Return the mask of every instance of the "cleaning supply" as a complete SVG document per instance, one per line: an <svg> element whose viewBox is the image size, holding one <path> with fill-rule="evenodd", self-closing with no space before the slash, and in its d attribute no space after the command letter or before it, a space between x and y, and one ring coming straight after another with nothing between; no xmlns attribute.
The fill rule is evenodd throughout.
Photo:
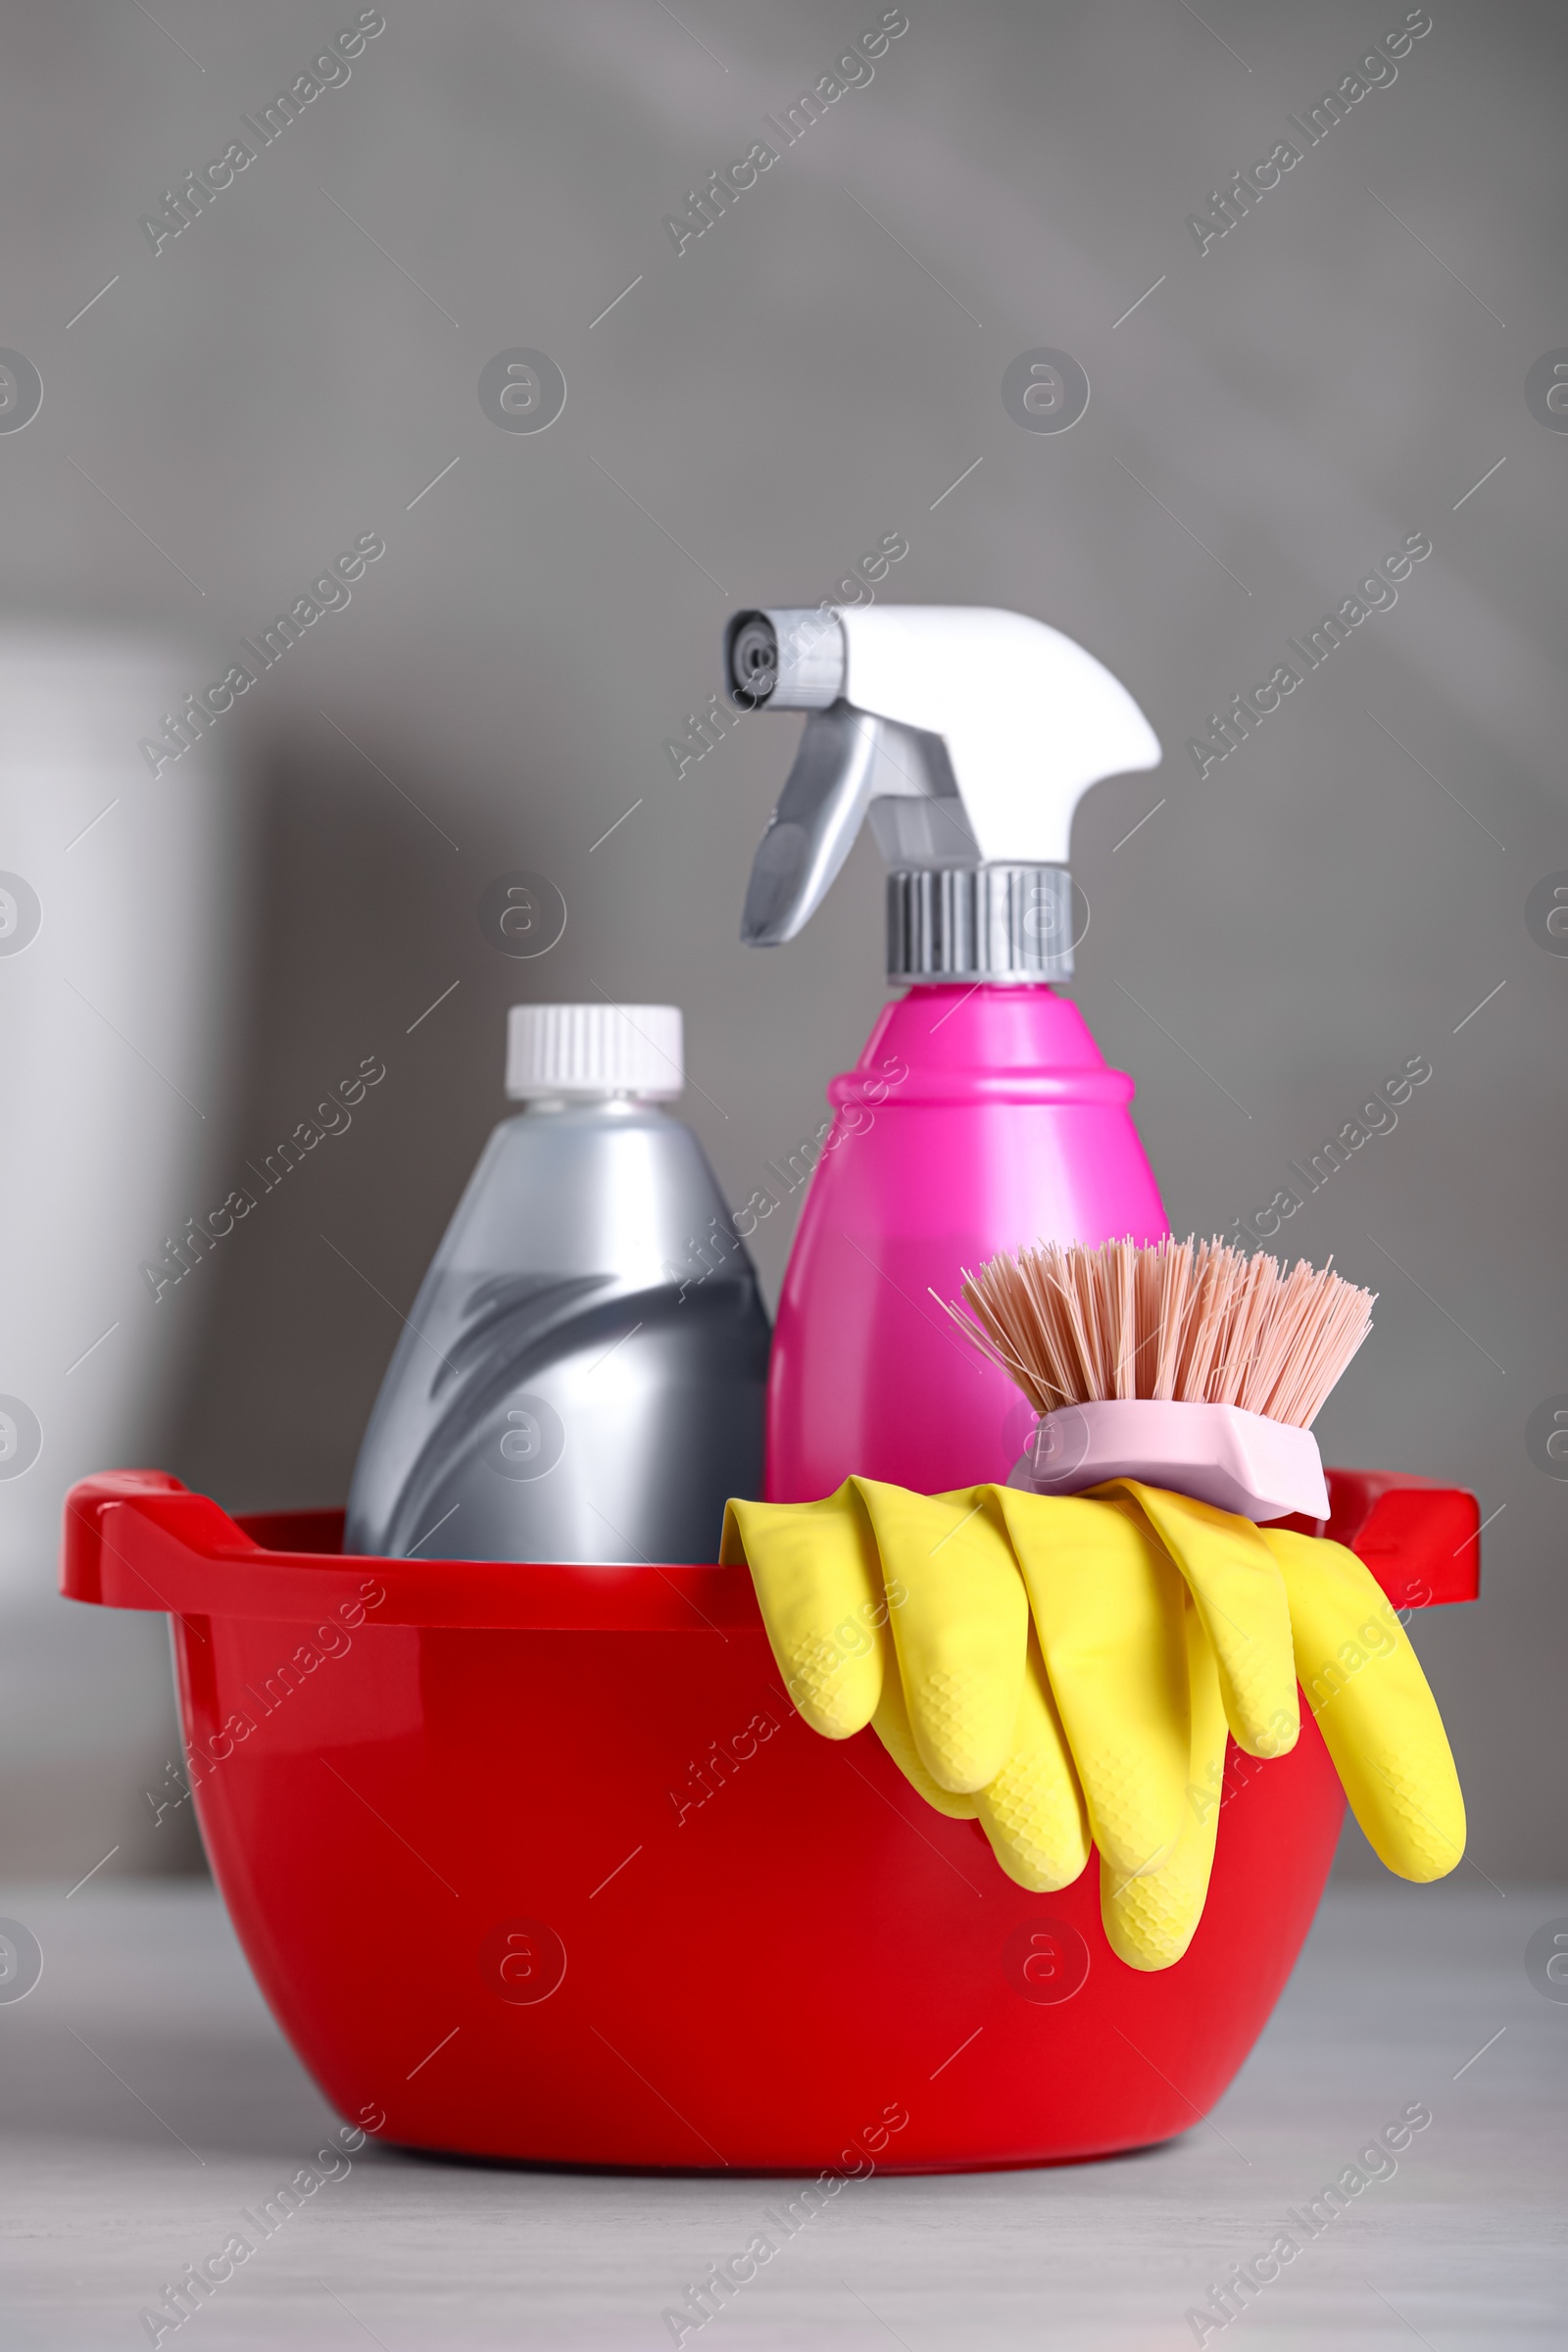
<svg viewBox="0 0 1568 2352"><path fill-rule="evenodd" d="M1232 1756L1205 1917L1181 1966L1152 1981L1119 1964L1104 1941L1096 1875L1043 1896L993 1868L975 1827L927 1811L872 1738L838 1746L790 1720L747 1568L550 1566L341 1557L339 1511L275 1511L240 1519L160 1472L117 1473L77 1486L67 1504L61 1578L72 1606L169 1615L183 1742L158 1788L156 1844L195 1814L227 1915L277 2026L335 2112L395 2146L557 2165L723 2172L731 2195L769 2195L744 2172L923 2173L1083 2160L1170 2139L1213 2112L1278 2002L1309 1930L1345 1819L1340 1780L1309 1719L1293 1752L1267 1764ZM1329 1473L1338 1540L1355 1544L1396 1609L1475 1599L1483 1510L1473 1496L1369 1473ZM1372 1662L1351 1677L1351 1692L1382 1683Z"/></svg>
<svg viewBox="0 0 1568 2352"><path fill-rule="evenodd" d="M730 1504L723 1556L749 1559L776 1658L803 1715L831 1739L872 1724L913 1786L942 1811L977 1818L1007 1875L1040 1892L1066 1886L1099 1848L1102 1919L1113 1949L1133 1967L1163 1969L1185 1952L1203 1907L1214 1849L1227 1735L1260 1760L1288 1754L1298 1738L1298 1682L1306 1691L1352 1806L1380 1857L1401 1876L1426 1881L1452 1869L1464 1849L1463 1805L1447 1743L1418 1663L1382 1592L1354 1555L1313 1537L1268 1528L1148 1479L1062 1466L1050 1446L1043 1493L1028 1450L1011 1483L927 1497L858 1477L816 1506ZM1019 1381L1032 1404L1177 1426L1153 1476L1180 1475L1216 1413L1276 1430L1280 1411L1311 1418L1366 1334L1370 1297L1333 1274L1188 1244L1020 1251L965 1279L969 1336Z"/></svg>
<svg viewBox="0 0 1568 2352"><path fill-rule="evenodd" d="M726 1496L760 1492L768 1325L748 1253L727 1235L711 1271L701 1246L726 1219L725 1203L696 1137L662 1108L683 1087L682 1017L677 1007L601 1004L517 1005L509 1013L507 1094L526 1107L495 1128L426 1276L378 1396L353 1477L344 1548L385 1556L564 1562L701 1561L713 1559Z"/></svg>
<svg viewBox="0 0 1568 2352"><path fill-rule="evenodd" d="M991 1486L931 1497L855 1478L836 1496L808 1505L730 1502L721 1558L749 1562L776 1661L799 1710L815 1731L843 1740L870 1723L908 1781L941 1813L977 1819L1007 1876L1035 1892L1055 1891L1080 1876L1093 1842L1101 1857L1101 1911L1111 1948L1132 1968L1159 1971L1183 1957L1203 1911L1221 1804L1227 1728L1244 1753L1266 1760L1290 1753L1298 1734L1297 1684L1305 1691L1356 1818L1388 1868L1417 1883L1443 1876L1462 1858L1463 1797L1436 1705L1397 1616L1355 1555L1327 1541L1265 1527L1129 1479L1092 1496L1042 1496Z"/></svg>
<svg viewBox="0 0 1568 2352"><path fill-rule="evenodd" d="M1310 1423L1369 1332L1374 1295L1300 1260L1287 1277L1273 1258L1192 1239L1142 1250L1122 1241L1092 1251L1047 1242L963 1275L963 1295L975 1320L946 1307L958 1329L1015 1381L1042 1417L1008 1482L1038 1493L1076 1493L1120 1475L1134 1475L1261 1522L1293 1514L1326 1520L1330 1502Z"/></svg>
<svg viewBox="0 0 1568 2352"><path fill-rule="evenodd" d="M1286 1274L1274 1257L1194 1239L1140 1249L1123 1240L1094 1250L1047 1243L992 1262L962 1285L976 1323L955 1318L978 1348L1006 1367L1043 1417L1008 1485L1036 1494L1127 1494L1181 1571L1218 1671L1226 1715L1239 1746L1259 1757L1286 1751L1298 1734L1294 1689L1269 1688L1269 1662L1282 1654L1279 1595L1271 1599L1272 1625L1258 1621L1258 1570L1272 1553L1289 1619L1290 1650L1363 1831L1389 1868L1419 1881L1446 1874L1463 1854L1464 1807L1442 1725L1403 1633L1354 1555L1289 1530L1248 1526L1298 1512L1325 1521L1329 1498L1310 1424L1369 1333L1374 1295L1301 1259ZM1186 1823L1176 1860L1111 1893L1148 1911L1163 1898L1166 1920L1146 1919L1147 1934L1176 1934L1193 1901L1200 1911L1208 1869ZM1194 1787L1218 1787L1224 1742L1206 1784L1198 1774L1199 1669L1193 1666ZM1366 1682L1355 1679L1368 1654L1396 1665ZM1231 1512L1216 1488L1240 1497Z"/></svg>
<svg viewBox="0 0 1568 2352"><path fill-rule="evenodd" d="M799 752L752 868L741 937L759 948L794 939L827 892L867 815L888 866L888 975L910 992L883 1012L855 1069L828 1087L837 1121L808 1193L783 1285L769 1384L766 1494L783 1502L830 1495L851 1472L926 1491L1004 1477L1017 1448L1020 1403L1003 1376L954 1341L927 1299L928 1289L1035 1231L1090 1244L1121 1233L1152 1240L1167 1228L1157 1190L1128 1113L1132 1080L1106 1067L1076 1008L1050 985L1070 978L1081 919L1066 863L1073 808L1095 779L1157 763L1160 746L1129 694L1091 654L1028 616L977 607L873 607L743 612L730 621L725 654L728 688L741 707L807 713Z"/></svg>

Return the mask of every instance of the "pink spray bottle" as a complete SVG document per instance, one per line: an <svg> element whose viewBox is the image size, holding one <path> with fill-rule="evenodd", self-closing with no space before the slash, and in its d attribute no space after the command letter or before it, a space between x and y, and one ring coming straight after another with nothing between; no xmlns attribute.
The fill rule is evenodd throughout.
<svg viewBox="0 0 1568 2352"><path fill-rule="evenodd" d="M1093 1245L1118 1235L1151 1242L1168 1229L1157 1189L1129 1113L1132 1079L1106 1067L1078 1010L1049 985L1073 973L1072 887L1066 865L1074 807L1095 780L1158 764L1160 745L1132 697L1096 659L1063 635L1024 615L980 607L879 607L745 612L726 633L728 690L740 707L808 713L794 764L754 861L741 931L748 945L776 946L797 936L835 879L867 813L888 866L888 974L908 992L883 1011L855 1069L828 1086L836 1116L808 1191L781 1296L769 1373L765 1495L780 1502L823 1497L853 1472L929 1492L1007 1478L1034 1418L1010 1383L958 1338L937 1302L957 1297L961 1268L1041 1238Z"/></svg>

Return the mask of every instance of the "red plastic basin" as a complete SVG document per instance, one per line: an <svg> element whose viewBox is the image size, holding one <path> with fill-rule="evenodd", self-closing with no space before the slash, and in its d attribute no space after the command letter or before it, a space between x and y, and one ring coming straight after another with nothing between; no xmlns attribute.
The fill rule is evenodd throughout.
<svg viewBox="0 0 1568 2352"><path fill-rule="evenodd" d="M810 1734L783 1697L746 1571L713 1566L580 1567L343 1557L335 1512L234 1519L160 1473L118 1473L78 1485L67 1500L62 1589L81 1602L171 1612L193 1799L213 1870L261 1988L296 2052L341 2115L404 2145L502 2158L637 2168L911 2172L1032 2164L1110 2154L1182 2132L1223 2093L1265 2023L1309 1927L1333 1854L1344 1799L1311 1719L1291 1756L1262 1766L1230 1750L1211 1893L1189 1954L1163 1974L1134 1973L1109 1952L1099 1919L1097 1859L1061 1893L1032 1896L1004 1878L976 1826L939 1818L914 1795L869 1732L837 1745ZM1397 1608L1476 1596L1478 1509L1471 1495L1368 1473L1329 1472L1335 1536L1353 1543Z"/></svg>

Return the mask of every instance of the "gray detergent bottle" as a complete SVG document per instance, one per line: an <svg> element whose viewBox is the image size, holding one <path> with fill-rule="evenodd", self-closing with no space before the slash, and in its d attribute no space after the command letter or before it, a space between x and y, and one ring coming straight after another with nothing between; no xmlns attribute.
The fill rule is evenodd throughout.
<svg viewBox="0 0 1568 2352"><path fill-rule="evenodd" d="M575 1562L703 1562L716 1559L726 1497L760 1494L769 1328L752 1265L696 1136L660 1106L683 1089L681 1011L675 1006L520 1005L509 1013L507 1094L526 1107L495 1128L429 1269L385 1378L358 1457L349 1501L344 1549L385 1556Z"/></svg>

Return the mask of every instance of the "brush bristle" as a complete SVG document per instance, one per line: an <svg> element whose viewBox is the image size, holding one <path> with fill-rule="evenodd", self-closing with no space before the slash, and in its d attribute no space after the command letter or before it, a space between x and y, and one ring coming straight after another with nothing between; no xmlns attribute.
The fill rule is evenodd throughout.
<svg viewBox="0 0 1568 2352"><path fill-rule="evenodd" d="M1041 1414L1067 1403L1119 1398L1226 1402L1293 1426L1309 1427L1370 1329L1375 1295L1301 1259L1286 1273L1272 1256L1250 1256L1218 1240L1176 1242L1168 1237L1152 1247L1112 1240L1094 1250L1049 1242L993 1259L962 1281L969 1316L951 1303L947 1309L970 1341L1011 1377Z"/></svg>

